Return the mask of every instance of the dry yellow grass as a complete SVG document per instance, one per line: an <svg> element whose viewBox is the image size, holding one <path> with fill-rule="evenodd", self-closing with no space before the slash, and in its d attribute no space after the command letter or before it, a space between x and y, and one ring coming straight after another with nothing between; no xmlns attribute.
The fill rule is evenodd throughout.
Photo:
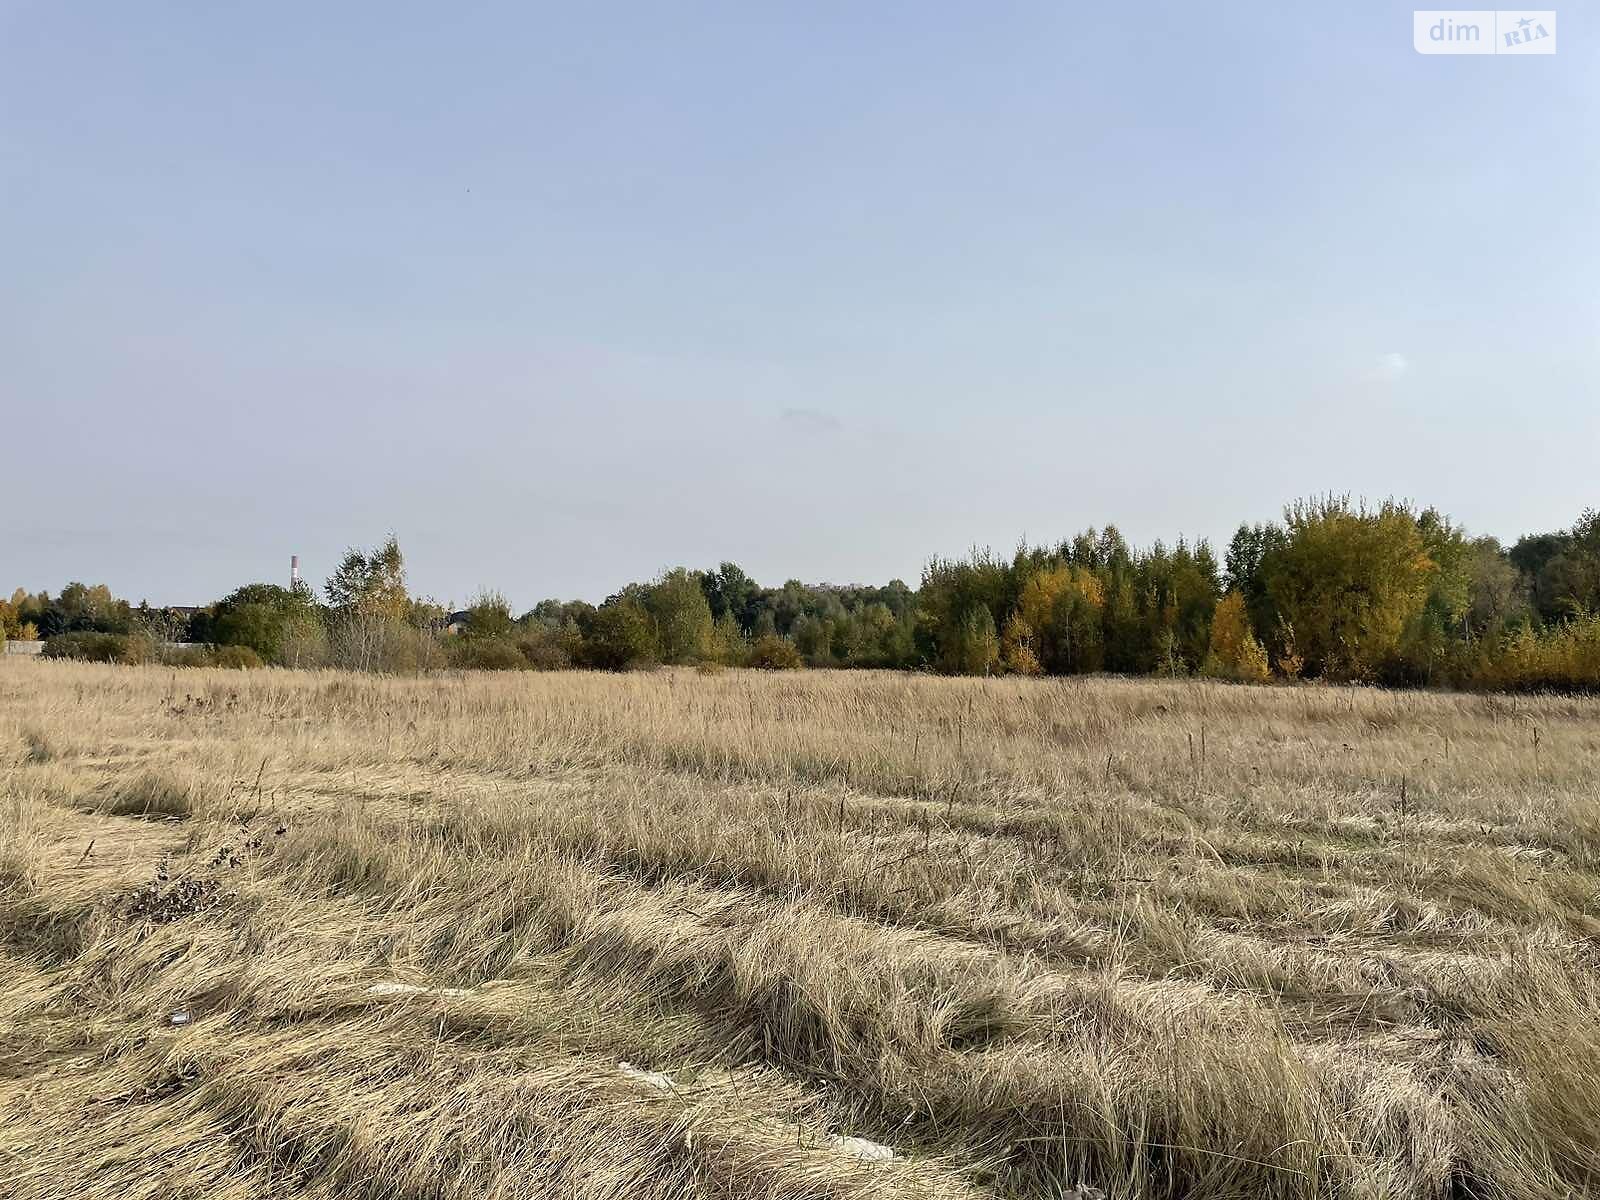
<svg viewBox="0 0 1600 1200"><path fill-rule="evenodd" d="M1103 680L981 681L864 674L556 674L397 679L293 672L178 671L0 660L0 1191L27 1198L912 1196L1545 1198L1588 1195L1600 1175L1600 702ZM866 1161L840 1138L892 1145L894 1162Z"/></svg>

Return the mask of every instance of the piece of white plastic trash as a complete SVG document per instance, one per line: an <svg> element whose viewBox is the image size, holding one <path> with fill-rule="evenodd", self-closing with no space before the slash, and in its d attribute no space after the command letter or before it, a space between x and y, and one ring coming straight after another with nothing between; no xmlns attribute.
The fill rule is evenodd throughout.
<svg viewBox="0 0 1600 1200"><path fill-rule="evenodd" d="M380 982L368 988L368 994L379 995L416 994L427 991L422 986L397 982Z"/></svg>
<svg viewBox="0 0 1600 1200"><path fill-rule="evenodd" d="M876 1162L896 1160L897 1156L893 1149L887 1146L865 1138L834 1134L829 1136L828 1140L831 1145L863 1161Z"/></svg>
<svg viewBox="0 0 1600 1200"><path fill-rule="evenodd" d="M627 1062L623 1061L618 1064L620 1072L625 1076L652 1088L656 1090L667 1091L673 1091L673 1082L669 1076L664 1073L640 1069Z"/></svg>
<svg viewBox="0 0 1600 1200"><path fill-rule="evenodd" d="M398 982L381 982L368 987L367 992L372 995L404 995L427 994L453 998L474 995L473 989L449 987L424 987L417 985Z"/></svg>

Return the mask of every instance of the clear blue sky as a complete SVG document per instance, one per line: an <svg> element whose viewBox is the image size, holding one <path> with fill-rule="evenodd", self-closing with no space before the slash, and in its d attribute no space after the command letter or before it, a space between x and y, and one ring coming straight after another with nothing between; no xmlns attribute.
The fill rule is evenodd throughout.
<svg viewBox="0 0 1600 1200"><path fill-rule="evenodd" d="M0 3L0 479L0 587L57 588L74 577L157 603L203 603L245 581L283 578L292 551L319 582L343 547L399 534L415 590L459 601L483 584L502 588L520 609L547 595L595 598L668 565L736 560L762 582L915 580L927 555L1057 538L1111 520L1138 542L1182 534L1225 540L1238 520L1272 518L1287 498L1328 489L1432 503L1496 536L1563 526L1600 497L1600 37L1592 5L1562 7L1555 57L1419 57L1411 47L1411 8L1388 4L1132 5L881 3L575 5Z"/></svg>

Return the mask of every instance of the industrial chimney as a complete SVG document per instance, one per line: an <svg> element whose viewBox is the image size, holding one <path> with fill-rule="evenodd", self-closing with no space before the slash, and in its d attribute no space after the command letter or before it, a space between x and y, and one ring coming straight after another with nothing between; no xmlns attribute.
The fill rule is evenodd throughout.
<svg viewBox="0 0 1600 1200"><path fill-rule="evenodd" d="M300 567L298 555L291 555L291 590L297 589L300 583Z"/></svg>

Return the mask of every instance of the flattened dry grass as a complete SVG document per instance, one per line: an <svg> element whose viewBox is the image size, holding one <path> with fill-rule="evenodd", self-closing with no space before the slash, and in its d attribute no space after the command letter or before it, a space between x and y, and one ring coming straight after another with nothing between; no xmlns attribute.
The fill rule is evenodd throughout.
<svg viewBox="0 0 1600 1200"><path fill-rule="evenodd" d="M1041 1196L1532 1199L1586 1195L1600 1183L1600 783L1600 702L1121 681L977 681L856 674L574 674L378 679L328 673L183 674L78 664L0 662L0 1169L18 1197L602 1197ZM893 1162L863 1161L849 1137L893 1146Z"/></svg>
<svg viewBox="0 0 1600 1200"><path fill-rule="evenodd" d="M85 798L85 807L105 815L151 818L186 819L194 813L196 803L193 787L188 781L167 770L147 769L127 778L113 777L95 794Z"/></svg>

